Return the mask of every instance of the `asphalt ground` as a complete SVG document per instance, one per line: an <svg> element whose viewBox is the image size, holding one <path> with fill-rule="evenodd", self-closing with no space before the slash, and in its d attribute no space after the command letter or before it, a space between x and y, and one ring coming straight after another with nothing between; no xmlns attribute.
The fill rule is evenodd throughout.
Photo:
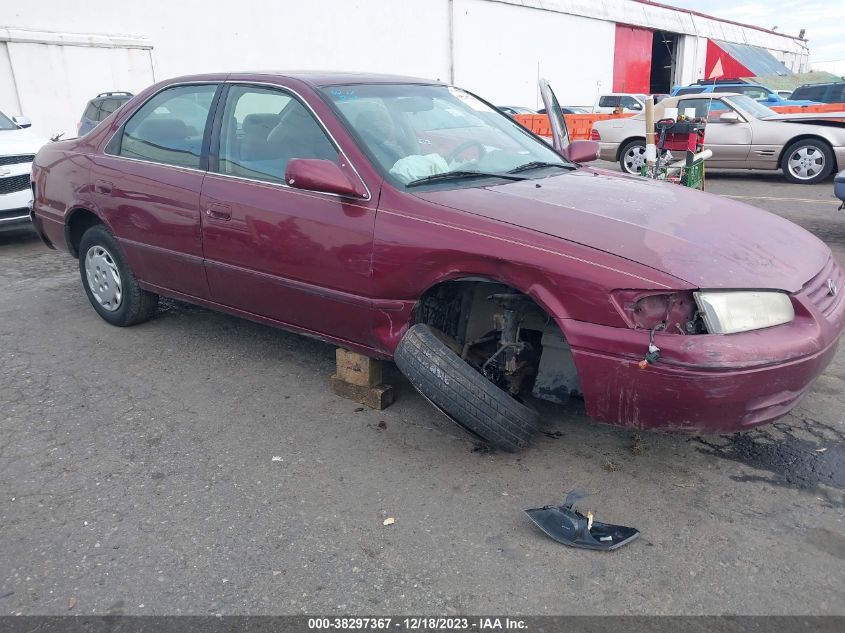
<svg viewBox="0 0 845 633"><path fill-rule="evenodd" d="M841 352L795 411L774 425L727 437L693 438L633 431L590 422L580 405L544 408L547 430L528 450L516 455L489 452L434 409L394 372L397 403L380 413L335 396L327 387L335 365L332 345L176 302L166 301L153 321L126 329L111 327L94 314L81 288L76 262L28 236L3 236L0 245L0 614L401 614L405 613L596 614L845 614L845 424L842 394L845 381L845 350ZM777 175L708 174L708 189L783 215L822 237L845 263L845 212L837 212L830 181L816 186L789 185ZM547 538L532 525L521 509L558 502L574 487L593 493L581 506L594 510L597 519L637 527L642 537L611 554L566 548Z"/></svg>

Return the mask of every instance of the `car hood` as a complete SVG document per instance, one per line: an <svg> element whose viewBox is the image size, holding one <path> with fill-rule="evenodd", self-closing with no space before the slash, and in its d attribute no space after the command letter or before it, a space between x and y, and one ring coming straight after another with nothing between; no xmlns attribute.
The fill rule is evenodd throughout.
<svg viewBox="0 0 845 633"><path fill-rule="evenodd" d="M0 156L5 156L21 154L35 154L46 142L28 129L16 129L12 130L0 130Z"/></svg>
<svg viewBox="0 0 845 633"><path fill-rule="evenodd" d="M418 196L431 202L574 242L625 258L671 275L700 288L746 288L797 291L820 270L830 256L828 247L814 236L796 225L773 214L748 205L676 185L589 168L581 168L568 173L544 179L522 181L496 186L440 191L416 192Z"/></svg>

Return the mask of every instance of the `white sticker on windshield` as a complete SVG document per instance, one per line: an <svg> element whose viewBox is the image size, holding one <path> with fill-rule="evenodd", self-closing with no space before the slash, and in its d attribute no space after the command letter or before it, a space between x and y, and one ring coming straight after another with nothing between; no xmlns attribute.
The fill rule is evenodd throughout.
<svg viewBox="0 0 845 633"><path fill-rule="evenodd" d="M472 95L458 88L449 85L448 91L454 96L461 100L472 109L479 112L493 112L493 109L488 106Z"/></svg>

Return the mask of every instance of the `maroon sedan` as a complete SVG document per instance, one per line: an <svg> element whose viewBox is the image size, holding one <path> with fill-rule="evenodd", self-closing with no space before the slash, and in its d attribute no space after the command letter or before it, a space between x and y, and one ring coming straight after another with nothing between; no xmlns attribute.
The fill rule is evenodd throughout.
<svg viewBox="0 0 845 633"><path fill-rule="evenodd" d="M394 360L416 388L461 425L497 446L511 451L525 444L539 424L532 398L564 402L580 396L593 419L633 427L718 432L747 428L781 417L795 405L831 360L845 322L842 270L823 243L792 223L755 208L678 186L594 169L578 164L596 157L592 142L568 143L558 129L554 149L487 103L460 88L417 79L368 75L251 73L182 77L149 87L83 138L47 144L37 155L33 171L33 221L45 242L78 258L83 286L96 312L112 325L127 326L153 317L160 294L324 339L373 357ZM553 111L558 107L548 87L543 91Z"/></svg>

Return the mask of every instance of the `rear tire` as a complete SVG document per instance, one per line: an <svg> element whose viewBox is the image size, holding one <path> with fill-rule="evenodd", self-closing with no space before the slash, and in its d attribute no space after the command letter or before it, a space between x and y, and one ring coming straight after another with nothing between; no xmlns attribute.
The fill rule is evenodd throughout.
<svg viewBox="0 0 845 633"><path fill-rule="evenodd" d="M79 249L79 265L82 282L89 300L99 315L110 324L118 326L128 326L143 322L155 315L158 304L158 295L141 289L136 278L126 263L116 240L102 224L97 224L86 230L81 239Z"/></svg>
<svg viewBox="0 0 845 633"><path fill-rule="evenodd" d="M646 145L645 140L641 139L635 139L625 144L620 150L619 159L620 169L627 174L640 175L640 167L646 163L645 157Z"/></svg>
<svg viewBox="0 0 845 633"><path fill-rule="evenodd" d="M834 162L832 151L824 142L813 139L805 139L797 141L790 145L784 153L781 160L781 169L788 181L799 184L816 184L829 176L833 168Z"/></svg>
<svg viewBox="0 0 845 633"><path fill-rule="evenodd" d="M539 413L517 401L470 366L449 346L445 335L426 324L416 324L406 332L394 354L395 363L416 389L458 424L497 448L512 453L527 445L538 429Z"/></svg>

